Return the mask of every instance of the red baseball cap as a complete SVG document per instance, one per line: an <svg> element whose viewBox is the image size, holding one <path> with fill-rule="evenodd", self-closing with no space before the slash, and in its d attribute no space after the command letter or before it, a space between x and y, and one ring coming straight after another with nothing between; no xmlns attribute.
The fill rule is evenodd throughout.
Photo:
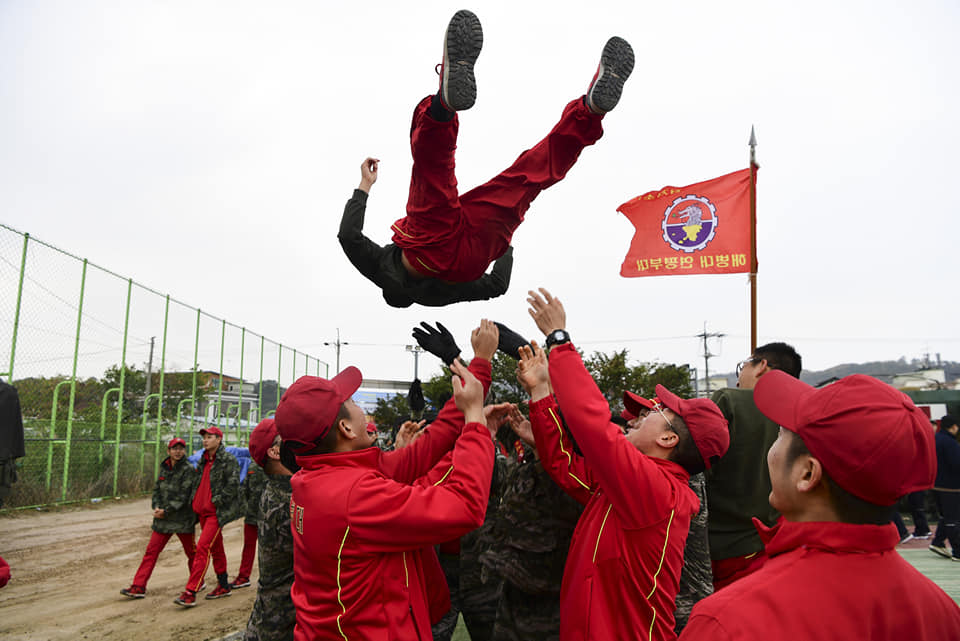
<svg viewBox="0 0 960 641"><path fill-rule="evenodd" d="M845 377L823 388L815 388L781 371L774 370L760 377L754 389L754 399L759 410L771 420L801 437L812 455L821 462L825 471L840 487L866 501L881 506L891 505L903 495L932 487L936 474L935 434L926 416L906 394L872 377L858 374Z"/></svg>
<svg viewBox="0 0 960 641"><path fill-rule="evenodd" d="M377 433L377 427L375 423L373 422L368 422L366 427L366 431L369 433Z"/></svg>
<svg viewBox="0 0 960 641"><path fill-rule="evenodd" d="M681 417L684 421L707 469L728 451L730 438L728 424L720 410L712 400L704 398L682 399L658 383L655 389L658 401Z"/></svg>
<svg viewBox="0 0 960 641"><path fill-rule="evenodd" d="M628 421L637 418L644 409L651 410L655 405L654 401L647 399L629 391L623 391L623 399L624 409L621 413L621 417Z"/></svg>
<svg viewBox="0 0 960 641"><path fill-rule="evenodd" d="M186 443L184 439L177 437L170 440L168 444L168 449L173 447L177 445L182 445L180 446L186 447Z"/></svg>
<svg viewBox="0 0 960 641"><path fill-rule="evenodd" d="M275 414L276 426L284 441L294 441L304 445L312 444L326 436L332 426L343 403L352 397L362 383L362 374L357 368L352 366L345 369L331 379L311 376L302 376L289 387L283 395Z"/></svg>
<svg viewBox="0 0 960 641"><path fill-rule="evenodd" d="M272 445L278 433L274 418L265 418L258 424L250 434L248 447L251 457L259 466L263 467L267 457L267 452Z"/></svg>
<svg viewBox="0 0 960 641"><path fill-rule="evenodd" d="M222 438L223 437L223 433L218 427L214 426L209 426L199 430L200 435L211 434L218 436Z"/></svg>

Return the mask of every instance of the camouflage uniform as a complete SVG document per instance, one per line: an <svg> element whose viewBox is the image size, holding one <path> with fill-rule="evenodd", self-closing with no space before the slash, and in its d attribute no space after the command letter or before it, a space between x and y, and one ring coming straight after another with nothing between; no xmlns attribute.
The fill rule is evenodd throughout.
<svg viewBox="0 0 960 641"><path fill-rule="evenodd" d="M501 582L498 577L482 577L482 568L479 559L486 546L484 532L490 528L498 507L508 464L506 456L497 447L491 483L491 488L484 523L481 527L461 537L459 555L437 553L450 590L451 610L432 629L434 641L449 641L457 625L458 616L462 614L471 641L490 641L493 630L497 607L501 593Z"/></svg>
<svg viewBox="0 0 960 641"><path fill-rule="evenodd" d="M222 527L242 516L244 508L240 498L240 467L235 457L227 451L221 442L216 452L214 461L210 471L210 484L212 501L216 509L217 523ZM198 463L198 472L197 481L198 485L207 461L206 456L201 456Z"/></svg>
<svg viewBox="0 0 960 641"><path fill-rule="evenodd" d="M266 486L267 481L267 477L262 468L252 461L248 468L247 475L240 487L240 497L245 507L244 522L247 525L258 526L260 511L260 500Z"/></svg>
<svg viewBox="0 0 960 641"><path fill-rule="evenodd" d="M165 518L153 518L152 530L163 534L184 533L194 533L197 519L191 504L195 486L198 480L198 474L185 457L175 464L169 457L162 462L160 474L156 482L152 497L152 509L160 508L165 511Z"/></svg>
<svg viewBox="0 0 960 641"><path fill-rule="evenodd" d="M697 602L713 593L713 578L708 538L708 509L704 474L700 473L690 477L689 485L700 501L700 511L692 517L684 552L683 564L676 601L675 622L675 630L678 635L688 621L692 608Z"/></svg>
<svg viewBox="0 0 960 641"><path fill-rule="evenodd" d="M265 475L264 489L260 497L258 526L259 534L259 576L257 596L246 629L244 641L292 641L295 622L295 610L290 593L294 578L293 561L293 541L290 523L290 504L292 493L289 475Z"/></svg>
<svg viewBox="0 0 960 641"><path fill-rule="evenodd" d="M486 548L480 557L484 576L488 582L495 577L503 580L502 596L498 605L492 638L498 641L515 640L519 641L554 640L559 638L560 618L559 595L564 568L572 534L583 508L579 503L567 495L547 475L531 448L516 447L519 461L511 458L505 472L502 496L499 507L481 534Z"/></svg>

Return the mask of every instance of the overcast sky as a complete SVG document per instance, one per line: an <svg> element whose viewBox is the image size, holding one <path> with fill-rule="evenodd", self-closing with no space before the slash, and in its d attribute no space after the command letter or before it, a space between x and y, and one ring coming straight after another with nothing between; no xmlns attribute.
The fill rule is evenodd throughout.
<svg viewBox="0 0 960 641"><path fill-rule="evenodd" d="M622 279L618 273L634 229L616 206L646 191L703 181L747 166L750 126L756 126L758 159L759 339L789 341L799 349L809 370L844 362L921 357L925 352L960 361L960 299L956 294L960 141L960 6L955 1L667 2L479 2L468 6L481 18L486 42L477 66L478 104L461 116L457 172L464 191L493 177L550 129L567 101L585 92L606 38L618 34L632 43L638 60L620 104L604 121L605 137L585 151L567 178L537 198L514 237L515 263L510 291L497 300L438 309L388 309L377 287L354 271L335 240L343 205L359 182L359 165L367 154L381 158L380 179L370 194L365 232L378 243L390 240L389 224L403 215L411 166L408 136L412 109L423 96L435 92L445 24L460 5L443 2L268 2L19 1L0 2L0 222L180 300L330 362L338 327L345 342L341 358L375 379L410 377L409 329L420 320L440 320L453 329L469 354L468 332L483 316L536 336L523 299L530 287L545 286L565 302L573 341L588 351L628 347L634 359L703 365L702 344L693 336L704 329L727 334L712 347L711 371L729 371L749 352L749 293L746 275ZM436 360L426 356L420 373L434 373ZM19 262L19 246L1 248ZM123 326L122 312L105 322Z"/></svg>

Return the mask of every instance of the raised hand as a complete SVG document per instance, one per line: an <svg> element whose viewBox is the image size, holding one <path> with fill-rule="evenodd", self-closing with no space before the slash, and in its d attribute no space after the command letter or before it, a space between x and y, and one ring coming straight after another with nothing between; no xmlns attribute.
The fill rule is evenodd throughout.
<svg viewBox="0 0 960 641"><path fill-rule="evenodd" d="M436 329L425 322L421 322L421 328L415 327L412 331L412 336L423 349L438 357L449 367L461 352L449 330L440 323L436 322Z"/></svg>
<svg viewBox="0 0 960 641"><path fill-rule="evenodd" d="M529 313L545 336L557 329L566 329L566 316L564 308L559 298L555 298L544 288L539 288L539 293L532 290L528 291L527 301L530 305Z"/></svg>
<svg viewBox="0 0 960 641"><path fill-rule="evenodd" d="M528 345L529 341L503 324L498 322L494 322L499 331L498 350L515 360L519 358L518 353L519 348L524 345Z"/></svg>
<svg viewBox="0 0 960 641"><path fill-rule="evenodd" d="M368 157L363 162L361 166L361 180L358 189L369 193L371 186L377 181L378 173L379 159Z"/></svg>
<svg viewBox="0 0 960 641"><path fill-rule="evenodd" d="M528 445L535 448L535 441L530 421L522 414L517 406L513 405L508 416L508 420L513 431Z"/></svg>
<svg viewBox="0 0 960 641"><path fill-rule="evenodd" d="M511 403L502 403L498 404L484 406L483 411L487 426L491 433L491 436L495 438L500 427L508 421L511 408L516 409L516 406Z"/></svg>
<svg viewBox="0 0 960 641"><path fill-rule="evenodd" d="M536 342L532 341L530 346L524 346L519 349L520 357L517 370L517 377L518 381L531 397L532 400L539 400L550 395L549 371L546 355Z"/></svg>
<svg viewBox="0 0 960 641"><path fill-rule="evenodd" d="M418 422L412 421L405 421L398 430L394 445L394 449L400 449L409 445L423 434L422 429L426 422L424 419Z"/></svg>
<svg viewBox="0 0 960 641"><path fill-rule="evenodd" d="M484 391L482 383L474 376L462 362L456 361L451 365L451 369L455 374L452 379L453 393L456 406L463 412L465 423L486 423L483 413L483 405Z"/></svg>
<svg viewBox="0 0 960 641"><path fill-rule="evenodd" d="M471 342L474 352L475 357L487 360L492 360L493 356L497 350L499 341L499 331L496 325L491 321L486 319L482 319L479 327L473 330L471 337Z"/></svg>

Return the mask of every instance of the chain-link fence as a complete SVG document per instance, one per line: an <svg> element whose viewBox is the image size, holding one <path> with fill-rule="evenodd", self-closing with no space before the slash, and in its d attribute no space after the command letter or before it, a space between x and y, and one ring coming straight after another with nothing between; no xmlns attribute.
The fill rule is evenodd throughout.
<svg viewBox="0 0 960 641"><path fill-rule="evenodd" d="M18 389L24 421L27 456L18 460L18 477L3 507L32 506L141 492L150 489L171 437L186 437L189 451L199 447L198 429L206 424L218 424L225 433L225 444L246 446L249 430L275 410L281 392L301 374L329 375L329 364L175 299L6 226L0 224L0 376Z"/></svg>

